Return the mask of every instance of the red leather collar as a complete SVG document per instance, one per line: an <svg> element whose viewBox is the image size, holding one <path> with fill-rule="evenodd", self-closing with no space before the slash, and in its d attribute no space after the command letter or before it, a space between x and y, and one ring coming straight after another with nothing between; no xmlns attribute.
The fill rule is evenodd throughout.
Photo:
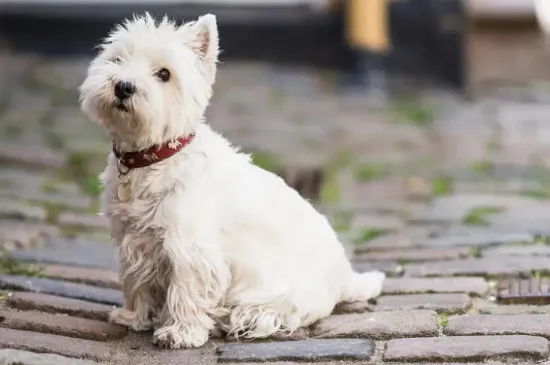
<svg viewBox="0 0 550 365"><path fill-rule="evenodd" d="M187 136L182 137L170 142L168 142L162 145L154 146L145 150L133 152L127 152L123 153L117 150L113 144L113 153L119 161L119 163L130 169L145 167L166 159L170 157L182 149L194 139L195 135L194 133Z"/></svg>

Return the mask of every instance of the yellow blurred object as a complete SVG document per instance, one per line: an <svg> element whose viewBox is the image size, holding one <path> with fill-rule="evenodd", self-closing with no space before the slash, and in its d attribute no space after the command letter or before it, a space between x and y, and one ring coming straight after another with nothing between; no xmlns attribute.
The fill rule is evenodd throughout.
<svg viewBox="0 0 550 365"><path fill-rule="evenodd" d="M354 48L363 50L367 50L378 53L385 53L389 47L388 8L387 0L348 0L346 12L346 33L349 44Z"/></svg>

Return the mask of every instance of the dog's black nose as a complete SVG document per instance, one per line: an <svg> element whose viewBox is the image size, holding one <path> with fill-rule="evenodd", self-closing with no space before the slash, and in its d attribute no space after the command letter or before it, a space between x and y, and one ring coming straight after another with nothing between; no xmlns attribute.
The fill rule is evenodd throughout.
<svg viewBox="0 0 550 365"><path fill-rule="evenodd" d="M135 85L131 84L133 83L122 81L120 81L116 83L114 91L115 91L115 96L121 100L123 100L127 99L132 95L135 93L136 89Z"/></svg>

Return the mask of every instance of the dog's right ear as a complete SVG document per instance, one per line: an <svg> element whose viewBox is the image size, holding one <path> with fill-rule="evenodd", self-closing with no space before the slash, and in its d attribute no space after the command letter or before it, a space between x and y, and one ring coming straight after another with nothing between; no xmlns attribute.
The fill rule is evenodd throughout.
<svg viewBox="0 0 550 365"><path fill-rule="evenodd" d="M209 63L215 64L218 60L219 48L219 41L216 17L212 14L207 14L200 17L194 22L188 24L186 30L191 32L191 37L189 46L204 60Z"/></svg>

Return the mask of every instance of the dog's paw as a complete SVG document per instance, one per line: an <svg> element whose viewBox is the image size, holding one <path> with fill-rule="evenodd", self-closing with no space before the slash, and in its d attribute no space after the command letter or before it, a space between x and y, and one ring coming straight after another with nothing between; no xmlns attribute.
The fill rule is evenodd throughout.
<svg viewBox="0 0 550 365"><path fill-rule="evenodd" d="M173 325L160 328L155 331L153 335L153 344L161 348L168 349L195 348L203 346L208 340L208 330L202 329L193 329L186 330L181 326Z"/></svg>
<svg viewBox="0 0 550 365"><path fill-rule="evenodd" d="M131 329L136 332L140 332L147 331L153 328L153 323L148 317L141 314L137 312L130 311L126 309L122 308L115 308L110 314L109 318L109 322L125 326Z"/></svg>

